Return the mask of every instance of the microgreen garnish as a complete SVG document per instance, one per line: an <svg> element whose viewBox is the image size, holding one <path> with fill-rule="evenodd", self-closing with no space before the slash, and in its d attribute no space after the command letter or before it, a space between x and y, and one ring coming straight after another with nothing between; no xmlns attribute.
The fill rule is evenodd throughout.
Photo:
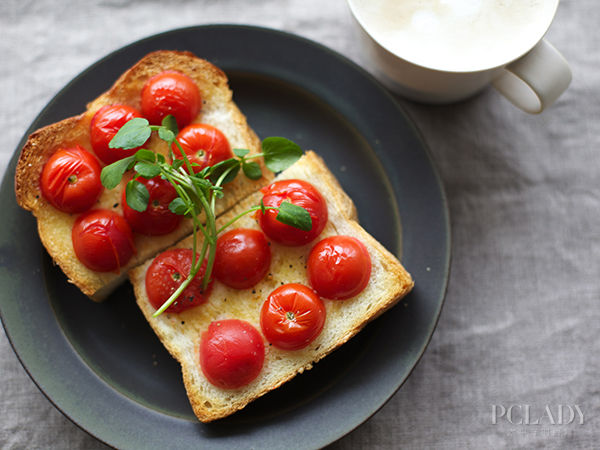
<svg viewBox="0 0 600 450"><path fill-rule="evenodd" d="M307 211L301 207L286 201L285 201L280 204L277 220L283 223L287 224L305 231L310 231L312 227L312 219L308 213L304 214Z"/></svg>
<svg viewBox="0 0 600 450"><path fill-rule="evenodd" d="M283 137L270 137L262 141L262 153L251 155L248 149L233 149L234 157L205 168L194 174L194 167L176 138L178 131L174 116L167 116L160 125L152 125L144 118L134 118L124 124L109 143L110 148L134 149L143 146L154 131L169 145L169 163L165 156L142 148L133 155L122 159L103 168L101 175L102 185L111 190L120 184L125 172L133 169L135 175L126 185L126 200L129 206L137 211L143 211L148 207L149 196L148 189L137 179L160 176L171 183L178 195L169 205L170 212L188 217L193 222L193 254L190 274L162 306L154 314L155 318L170 306L198 273L205 258L207 263L202 287L207 288L211 276L216 250L217 235L242 217L255 211L265 213L267 209L278 209L277 220L305 231L311 229L312 223L309 213L303 208L284 201L279 208L267 207L262 203L238 215L217 230L215 212L215 200L224 196L223 185L233 180L241 170L248 179L256 180L262 177L261 166L253 160L262 156L268 169L274 172L285 170L302 156L302 149L295 143ZM171 149L172 144L176 145L183 159L176 159ZM203 242L199 251L197 245L199 233L203 235ZM204 213L204 221L200 221L200 213Z"/></svg>
<svg viewBox="0 0 600 450"><path fill-rule="evenodd" d="M123 125L119 131L109 143L109 147L112 148L133 149L142 146L147 141L151 134L152 130L147 119L141 118L134 118Z"/></svg>
<svg viewBox="0 0 600 450"><path fill-rule="evenodd" d="M283 137L266 137L262 143L262 152L264 156L265 165L273 172L278 172L284 170L291 165L302 156L303 152L300 146L293 142Z"/></svg>

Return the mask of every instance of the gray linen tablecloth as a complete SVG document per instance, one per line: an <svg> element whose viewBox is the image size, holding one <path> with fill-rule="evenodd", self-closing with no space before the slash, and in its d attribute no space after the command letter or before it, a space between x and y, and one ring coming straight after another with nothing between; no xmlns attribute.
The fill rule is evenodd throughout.
<svg viewBox="0 0 600 450"><path fill-rule="evenodd" d="M571 63L575 77L570 88L551 109L536 117L520 112L491 89L468 101L450 106L422 106L399 99L424 136L445 185L450 208L453 245L453 259L445 307L428 350L407 383L372 419L339 441L332 448L477 448L510 447L588 448L600 446L600 264L600 3L596 0L564 0L548 36ZM360 63L361 59L348 9L343 0L179 1L166 2L122 0L87 2L3 0L0 4L0 41L2 93L0 107L3 141L0 152L0 174L4 172L19 139L48 100L75 75L107 53L140 38L181 26L214 23L241 23L271 27L298 34L322 43ZM0 448L101 448L105 447L74 425L50 404L27 376L3 332L0 338ZM529 424L522 422L527 408L532 416ZM565 415L560 425L557 415L561 404ZM569 424L569 407L578 415ZM512 407L514 424L509 422L507 411ZM552 412L555 424L551 424L546 408ZM540 425L531 423L542 416Z"/></svg>

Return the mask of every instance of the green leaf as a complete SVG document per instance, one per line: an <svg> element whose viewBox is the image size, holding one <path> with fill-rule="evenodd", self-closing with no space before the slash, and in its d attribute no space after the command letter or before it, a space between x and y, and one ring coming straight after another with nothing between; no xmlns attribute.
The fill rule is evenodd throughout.
<svg viewBox="0 0 600 450"><path fill-rule="evenodd" d="M155 164L143 161L137 163L134 167L135 171L141 176L148 179L153 178L161 173L160 167Z"/></svg>
<svg viewBox="0 0 600 450"><path fill-rule="evenodd" d="M220 177L227 171L229 171L221 183L222 184L228 183L233 180L237 175L239 171L241 163L239 159L231 158L220 162L211 167L211 169L209 173L209 177L212 183L217 183Z"/></svg>
<svg viewBox="0 0 600 450"><path fill-rule="evenodd" d="M175 214L180 215L184 215L186 214L188 210L188 206L185 201L181 198L179 197L174 198L169 205L169 210Z"/></svg>
<svg viewBox="0 0 600 450"><path fill-rule="evenodd" d="M123 125L109 143L110 148L132 149L143 145L147 141L151 134L151 129L148 120L139 117L130 120Z"/></svg>
<svg viewBox="0 0 600 450"><path fill-rule="evenodd" d="M267 137L262 142L262 149L264 156L265 165L273 172L278 172L286 169L289 167L301 157L303 153L301 147L292 141L282 137Z"/></svg>
<svg viewBox="0 0 600 450"><path fill-rule="evenodd" d="M240 158L242 158L248 154L250 150L246 149L240 149L236 148L234 149L233 150L234 154Z"/></svg>
<svg viewBox="0 0 600 450"><path fill-rule="evenodd" d="M133 209L139 212L145 211L147 207L149 199L149 193L146 187L141 183L134 179L128 182L126 188L126 200L128 205Z"/></svg>
<svg viewBox="0 0 600 450"><path fill-rule="evenodd" d="M170 130L164 127L160 127L158 130L158 136L169 144L173 143L175 139L176 135Z"/></svg>
<svg viewBox="0 0 600 450"><path fill-rule="evenodd" d="M162 127L170 131L176 136L179 132L177 122L174 116L172 115L168 115L163 118L163 119L161 123Z"/></svg>
<svg viewBox="0 0 600 450"><path fill-rule="evenodd" d="M286 224L305 231L311 230L312 226L312 220L310 215L307 210L302 207L298 206L284 200L279 207L279 211L276 219L282 223Z"/></svg>
<svg viewBox="0 0 600 450"><path fill-rule="evenodd" d="M135 162L135 155L121 159L109 165L104 167L101 172L101 181L103 186L108 189L112 189L119 185L124 174Z"/></svg>
<svg viewBox="0 0 600 450"><path fill-rule="evenodd" d="M165 156L159 153L156 154L156 159L158 163L164 164L166 161L166 160Z"/></svg>
<svg viewBox="0 0 600 450"><path fill-rule="evenodd" d="M135 157L137 161L142 161L155 162L157 158L157 154L154 152L150 150L146 149L140 149L135 153Z"/></svg>
<svg viewBox="0 0 600 450"><path fill-rule="evenodd" d="M262 176L262 172L259 164L255 162L245 162L242 164L242 168L244 173L249 179L256 180L261 178Z"/></svg>
<svg viewBox="0 0 600 450"><path fill-rule="evenodd" d="M206 166L195 175L201 178L207 178L209 171L213 168L210 166Z"/></svg>

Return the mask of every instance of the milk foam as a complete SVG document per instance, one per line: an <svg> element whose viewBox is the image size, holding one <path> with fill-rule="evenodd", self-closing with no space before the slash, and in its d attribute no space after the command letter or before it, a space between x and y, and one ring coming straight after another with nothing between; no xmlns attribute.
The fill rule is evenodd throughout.
<svg viewBox="0 0 600 450"><path fill-rule="evenodd" d="M532 47L543 35L551 22L558 4L558 0L348 0L358 20L371 36L385 48L395 54L418 65L446 71L466 71L481 70L502 65L520 56Z"/></svg>

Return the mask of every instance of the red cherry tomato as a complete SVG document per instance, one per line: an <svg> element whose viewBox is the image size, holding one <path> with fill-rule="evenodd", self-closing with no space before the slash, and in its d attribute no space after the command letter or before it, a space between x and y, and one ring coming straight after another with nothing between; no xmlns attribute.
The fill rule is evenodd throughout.
<svg viewBox="0 0 600 450"><path fill-rule="evenodd" d="M124 218L115 212L108 210L92 210L78 217L74 224L72 231L72 240L75 253L77 257L84 265L92 270L100 272L119 271L129 260L135 252L135 247L131 230Z"/></svg>
<svg viewBox="0 0 600 450"><path fill-rule="evenodd" d="M272 292L264 303L261 309L261 328L267 340L276 347L286 350L297 350L308 346L322 331L326 318L326 310L322 301L314 291L305 285L294 283L290 283L279 287Z"/></svg>
<svg viewBox="0 0 600 450"><path fill-rule="evenodd" d="M200 111L202 104L201 94L195 82L189 77L181 72L173 71L165 71L150 78L143 87L141 93L141 107L143 115L153 124L159 125L166 116L170 114L174 116L179 127L182 128L186 126L194 120Z"/></svg>
<svg viewBox="0 0 600 450"><path fill-rule="evenodd" d="M151 179L138 178L138 179L147 189L149 193L149 202L146 210L141 213L131 208L126 201L126 193L123 189L122 197L123 213L125 218L130 225L133 231L147 235L161 235L169 233L173 231L178 227L184 217L173 213L169 209L169 205L174 198L177 197L177 193L171 183L158 176Z"/></svg>
<svg viewBox="0 0 600 450"><path fill-rule="evenodd" d="M147 271L145 281L146 289L149 301L155 309L160 308L176 289L180 286L190 273L193 254L192 250L179 248L165 251L157 256L150 265ZM212 288L212 282L208 284L207 290L201 289L206 266L205 261L196 275L189 285L185 288L176 301L166 309L166 313L177 313L202 304L206 302Z"/></svg>
<svg viewBox="0 0 600 450"><path fill-rule="evenodd" d="M61 148L54 153L43 167L40 182L41 191L45 199L58 209L68 213L78 213L88 210L99 198L103 190L100 177L101 168L97 160L88 152L79 146L69 148Z"/></svg>
<svg viewBox="0 0 600 450"><path fill-rule="evenodd" d="M310 214L312 221L312 228L308 231L304 231L289 225L279 222L276 218L278 211L274 210L267 210L265 214L258 212L259 222L262 229L269 238L279 243L290 246L297 246L307 244L316 238L323 231L328 219L327 206L325 200L318 190L308 182L300 180L280 180L262 189L264 205L268 207L279 207L284 200L306 209Z"/></svg>
<svg viewBox="0 0 600 450"><path fill-rule="evenodd" d="M109 143L123 125L130 120L134 118L142 117L141 113L136 109L127 105L117 104L112 105L107 105L99 109L94 115L90 124L90 136L92 147L95 153L101 161L108 165L116 161L134 154L140 148L129 149L109 148Z"/></svg>
<svg viewBox="0 0 600 450"><path fill-rule="evenodd" d="M322 240L315 245L309 255L307 265L308 277L311 285L321 297L340 300L350 298L362 292L367 285L371 274L371 259L367 249L363 243L357 239L349 236L332 236Z"/></svg>
<svg viewBox="0 0 600 450"><path fill-rule="evenodd" d="M250 288L263 279L269 270L271 259L270 247L262 231L251 229L233 229L221 235L218 239L213 273L216 279L228 286L237 289L243 289Z"/></svg>
<svg viewBox="0 0 600 450"><path fill-rule="evenodd" d="M225 136L219 129L207 124L192 124L181 130L178 134L177 139L191 163L199 164L199 166L194 166L194 172L197 173L205 167L214 165L219 162L233 157L229 142ZM183 157L180 150L175 143L171 145L174 153L179 160Z"/></svg>
<svg viewBox="0 0 600 450"><path fill-rule="evenodd" d="M261 335L250 323L235 319L213 321L202 335L200 346L200 363L202 371L211 384L223 389L236 389L248 384L258 376L263 366L265 354L264 344Z"/></svg>

